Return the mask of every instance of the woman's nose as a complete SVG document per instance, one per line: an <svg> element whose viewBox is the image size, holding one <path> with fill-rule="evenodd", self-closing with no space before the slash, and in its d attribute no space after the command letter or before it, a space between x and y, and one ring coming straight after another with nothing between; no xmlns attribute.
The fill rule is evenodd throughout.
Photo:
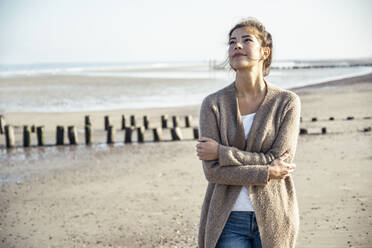
<svg viewBox="0 0 372 248"><path fill-rule="evenodd" d="M242 47L241 43L240 42L236 42L234 49L241 49Z"/></svg>

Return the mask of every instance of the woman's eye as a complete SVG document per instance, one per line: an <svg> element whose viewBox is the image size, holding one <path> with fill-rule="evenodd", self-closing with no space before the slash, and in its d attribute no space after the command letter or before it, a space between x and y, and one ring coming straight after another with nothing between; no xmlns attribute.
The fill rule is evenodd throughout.
<svg viewBox="0 0 372 248"><path fill-rule="evenodd" d="M252 40L248 38L243 40L246 42L250 41Z"/></svg>
<svg viewBox="0 0 372 248"><path fill-rule="evenodd" d="M234 41L230 41L229 44L230 45L234 44Z"/></svg>

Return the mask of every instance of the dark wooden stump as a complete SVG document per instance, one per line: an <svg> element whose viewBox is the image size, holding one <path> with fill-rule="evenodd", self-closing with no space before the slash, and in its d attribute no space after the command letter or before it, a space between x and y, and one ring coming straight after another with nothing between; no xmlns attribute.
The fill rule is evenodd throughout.
<svg viewBox="0 0 372 248"><path fill-rule="evenodd" d="M77 145L78 142L77 137L77 132L76 127L72 126L68 126L68 137L70 145Z"/></svg>
<svg viewBox="0 0 372 248"><path fill-rule="evenodd" d="M300 135L304 135L309 133L308 132L307 129L303 128L300 128Z"/></svg>
<svg viewBox="0 0 372 248"><path fill-rule="evenodd" d="M172 116L173 128L177 128L179 125L179 120L178 116Z"/></svg>
<svg viewBox="0 0 372 248"><path fill-rule="evenodd" d="M90 117L91 116L87 115L85 117L85 125L91 125L91 122Z"/></svg>
<svg viewBox="0 0 372 248"><path fill-rule="evenodd" d="M130 122L132 127L136 127L136 116L135 115L131 115L130 118Z"/></svg>
<svg viewBox="0 0 372 248"><path fill-rule="evenodd" d="M38 146L43 146L44 144L44 126L38 126L37 129L37 140Z"/></svg>
<svg viewBox="0 0 372 248"><path fill-rule="evenodd" d="M355 118L353 116L349 116L345 119L349 120L353 120Z"/></svg>
<svg viewBox="0 0 372 248"><path fill-rule="evenodd" d="M133 127L126 127L125 130L125 136L124 143L132 143L132 139L133 129L134 131Z"/></svg>
<svg viewBox="0 0 372 248"><path fill-rule="evenodd" d="M142 127L137 127L137 142L139 143L143 143L144 141L144 128Z"/></svg>
<svg viewBox="0 0 372 248"><path fill-rule="evenodd" d="M330 121L334 121L334 117L330 117L329 119Z"/></svg>
<svg viewBox="0 0 372 248"><path fill-rule="evenodd" d="M193 128L193 133L194 139L199 139L199 131L197 127L195 128Z"/></svg>
<svg viewBox="0 0 372 248"><path fill-rule="evenodd" d="M364 128L363 131L364 132L370 132L371 131L371 127L366 127L368 128Z"/></svg>
<svg viewBox="0 0 372 248"><path fill-rule="evenodd" d="M121 130L125 130L126 126L126 120L125 115L122 115L121 122Z"/></svg>
<svg viewBox="0 0 372 248"><path fill-rule="evenodd" d="M178 141L182 140L182 136L181 129L178 127L174 128L173 129L172 127L171 132L172 141Z"/></svg>
<svg viewBox="0 0 372 248"><path fill-rule="evenodd" d="M321 132L323 133L321 134L326 134L327 132L327 128L326 127L322 127Z"/></svg>
<svg viewBox="0 0 372 248"><path fill-rule="evenodd" d="M109 129L107 128L111 125L110 124L109 116L105 116L104 119L104 129L107 130Z"/></svg>
<svg viewBox="0 0 372 248"><path fill-rule="evenodd" d="M25 125L23 129L23 146L25 147L29 147L31 143L31 128L29 126Z"/></svg>
<svg viewBox="0 0 372 248"><path fill-rule="evenodd" d="M34 124L31 126L31 132L34 133L36 132L36 128Z"/></svg>
<svg viewBox="0 0 372 248"><path fill-rule="evenodd" d="M192 116L189 115L185 117L185 127L187 127L187 128L192 126Z"/></svg>
<svg viewBox="0 0 372 248"><path fill-rule="evenodd" d="M149 121L147 116L143 116L143 121L144 127L146 130L149 129Z"/></svg>
<svg viewBox="0 0 372 248"><path fill-rule="evenodd" d="M91 125L85 125L85 141L86 145L91 145L92 143L92 129Z"/></svg>
<svg viewBox="0 0 372 248"><path fill-rule="evenodd" d="M4 134L5 133L5 129L4 128L6 124L4 117L1 115L0 116L0 134Z"/></svg>
<svg viewBox="0 0 372 248"><path fill-rule="evenodd" d="M316 116L315 118L314 116L311 120L312 122L316 122L317 120Z"/></svg>
<svg viewBox="0 0 372 248"><path fill-rule="evenodd" d="M62 126L57 126L56 131L56 145L64 145L64 127Z"/></svg>
<svg viewBox="0 0 372 248"><path fill-rule="evenodd" d="M6 143L6 147L9 148L15 147L15 141L14 130L12 126L10 125L5 125L5 135Z"/></svg>
<svg viewBox="0 0 372 248"><path fill-rule="evenodd" d="M168 128L168 122L167 124L168 120L168 116L166 115L162 115L161 118L161 127L164 128Z"/></svg>
<svg viewBox="0 0 372 248"><path fill-rule="evenodd" d="M162 141L162 129L160 128L153 128L153 132L154 142L158 142Z"/></svg>
<svg viewBox="0 0 372 248"><path fill-rule="evenodd" d="M114 138L115 134L115 130L113 125L109 125L107 129L107 144L113 144L115 142Z"/></svg>

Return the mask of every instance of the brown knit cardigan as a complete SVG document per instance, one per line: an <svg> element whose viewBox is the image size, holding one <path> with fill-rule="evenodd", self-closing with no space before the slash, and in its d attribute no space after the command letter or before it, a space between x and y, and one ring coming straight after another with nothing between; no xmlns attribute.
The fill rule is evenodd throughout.
<svg viewBox="0 0 372 248"><path fill-rule="evenodd" d="M252 126L246 141L244 130L238 105L237 90L234 82L222 89L208 96L203 100L200 111L199 127L201 136L211 138L219 143L218 154L218 160L202 161L204 172L208 184L201 212L198 239L199 248L210 248L215 247L243 184L248 187L250 197L255 212L263 248L294 248L299 229L299 212L294 183L291 175L283 179L269 179L268 172L269 164L289 149L291 153L285 162L292 162L295 154L299 132L301 102L298 96L291 91L282 89L265 80L267 90L264 100L256 112Z"/></svg>

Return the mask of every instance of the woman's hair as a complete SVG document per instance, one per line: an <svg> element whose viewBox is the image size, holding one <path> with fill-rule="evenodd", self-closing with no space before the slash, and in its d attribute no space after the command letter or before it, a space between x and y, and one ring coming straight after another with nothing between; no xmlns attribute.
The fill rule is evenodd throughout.
<svg viewBox="0 0 372 248"><path fill-rule="evenodd" d="M266 30L263 24L255 18L251 17L244 19L237 24L230 30L228 39L230 39L233 32L235 30L239 28L246 27L252 27L256 34L256 38L261 42L261 46L264 47L269 47L270 49L270 53L268 57L264 60L263 65L263 76L267 76L269 74L270 70L270 66L272 62L273 47L273 43L271 34L267 31Z"/></svg>

